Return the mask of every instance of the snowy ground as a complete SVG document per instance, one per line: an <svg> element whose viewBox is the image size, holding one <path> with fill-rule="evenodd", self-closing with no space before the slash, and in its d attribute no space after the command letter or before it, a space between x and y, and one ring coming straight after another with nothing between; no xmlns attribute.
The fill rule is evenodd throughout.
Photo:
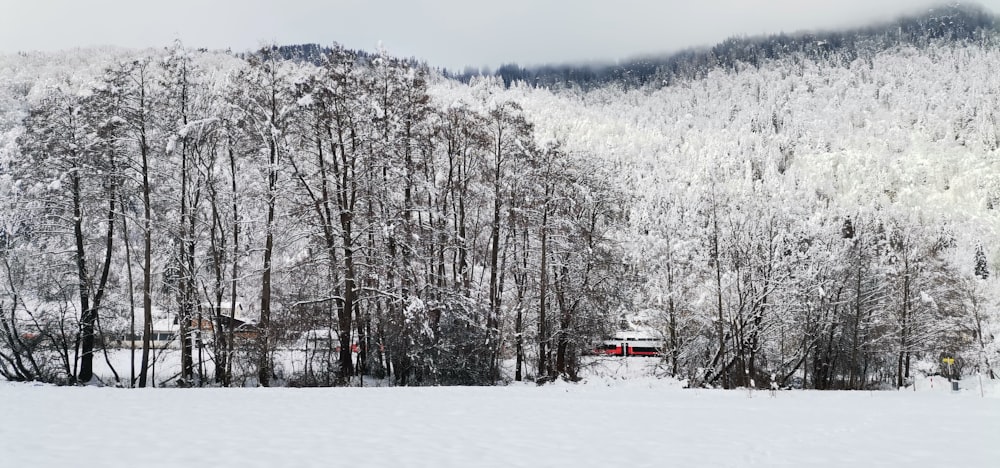
<svg viewBox="0 0 1000 468"><path fill-rule="evenodd" d="M962 383L967 389L954 394L939 382L932 390L927 381L918 383L918 391L858 392L785 391L770 398L766 392L687 390L668 380L608 377L623 370L622 361L609 361L611 371L580 384L522 385L487 388L174 389L62 388L0 382L0 466L64 467L69 466L120 467L469 467L562 466L585 467L781 467L1000 467L1000 392L989 386L983 399L973 379ZM623 361L634 368L640 360Z"/></svg>

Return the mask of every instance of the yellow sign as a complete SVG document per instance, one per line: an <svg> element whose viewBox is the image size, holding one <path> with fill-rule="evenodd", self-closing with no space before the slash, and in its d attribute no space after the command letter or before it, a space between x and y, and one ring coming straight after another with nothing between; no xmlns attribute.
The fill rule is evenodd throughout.
<svg viewBox="0 0 1000 468"><path fill-rule="evenodd" d="M944 358L943 357L942 362L947 364L950 365L954 364L955 359L953 358Z"/></svg>

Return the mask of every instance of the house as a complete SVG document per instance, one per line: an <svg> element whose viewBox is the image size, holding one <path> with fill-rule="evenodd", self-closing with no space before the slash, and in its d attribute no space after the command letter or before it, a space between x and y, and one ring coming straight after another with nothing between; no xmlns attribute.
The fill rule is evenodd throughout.
<svg viewBox="0 0 1000 468"><path fill-rule="evenodd" d="M218 324L224 332L232 331L236 338L250 340L256 339L259 334L256 321L252 319L248 310L243 307L241 303L237 302L235 310L228 304L218 307L214 307L210 304L200 304L194 315L189 318L189 330L199 332L194 334L196 341L209 342L213 339ZM151 348L180 348L180 321L176 312L167 312L155 306L152 312L153 318L151 338ZM129 347L132 341L137 348L142 346L141 318L144 310L138 308L134 310L137 321L135 334L130 340L128 331L123 334L119 344L124 347Z"/></svg>
<svg viewBox="0 0 1000 468"><path fill-rule="evenodd" d="M229 302L218 306L207 303L200 304L196 316L191 318L191 327L209 333L214 333L217 327L221 327L221 331L226 332L232 331L235 336L242 339L256 339L259 334L256 318L252 316L252 311L240 302L236 302L234 308Z"/></svg>
<svg viewBox="0 0 1000 468"><path fill-rule="evenodd" d="M155 349L176 348L180 347L180 341L178 337L180 333L180 328L175 317L171 317L159 310L154 308L154 312L152 326L152 332L150 336L150 347ZM138 349L143 346L143 333L141 319L143 313L142 309L135 309L137 320L135 333L131 334L127 332L123 334L117 344L121 347L126 348L134 347Z"/></svg>

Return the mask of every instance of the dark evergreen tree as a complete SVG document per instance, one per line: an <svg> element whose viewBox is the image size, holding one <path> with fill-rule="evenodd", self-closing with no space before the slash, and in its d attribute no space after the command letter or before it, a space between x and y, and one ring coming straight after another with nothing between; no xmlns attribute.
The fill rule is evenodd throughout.
<svg viewBox="0 0 1000 468"><path fill-rule="evenodd" d="M975 260L974 275L984 280L988 279L990 273L988 267L988 263L982 246L981 245L977 247L977 249L975 256Z"/></svg>

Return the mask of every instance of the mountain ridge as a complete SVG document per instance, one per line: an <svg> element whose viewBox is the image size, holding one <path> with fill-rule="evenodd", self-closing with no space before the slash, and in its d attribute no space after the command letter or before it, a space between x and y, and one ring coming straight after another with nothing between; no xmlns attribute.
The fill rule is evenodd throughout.
<svg viewBox="0 0 1000 468"><path fill-rule="evenodd" d="M963 42L996 39L1000 17L977 4L945 4L922 13L903 15L892 21L839 30L805 31L754 36L733 36L715 45L689 48L671 53L631 57L614 64L549 64L533 66L521 66L516 63L503 64L493 72L473 71L454 73L442 69L444 76L467 83L475 76L499 76L507 86L517 81L543 87L579 87L589 89L617 82L630 87L658 84L668 85L678 80L697 78L716 67L733 70L742 65L760 66L761 62L778 58L791 53L802 53L808 57L849 63L858 57L870 57L877 53L899 45L911 45L922 47L941 41Z"/></svg>

